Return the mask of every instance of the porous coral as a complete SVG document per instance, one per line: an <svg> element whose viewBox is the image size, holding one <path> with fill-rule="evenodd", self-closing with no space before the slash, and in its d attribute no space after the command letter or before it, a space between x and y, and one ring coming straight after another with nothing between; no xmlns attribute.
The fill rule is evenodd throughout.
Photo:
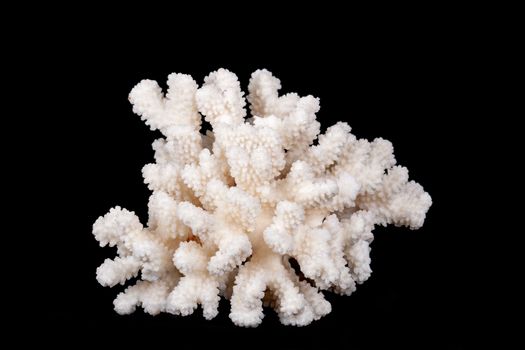
<svg viewBox="0 0 525 350"><path fill-rule="evenodd" d="M118 258L106 260L97 270L97 280L101 285L112 287L140 274L140 280L120 293L114 301L115 310L121 314L132 313L139 304L152 315L162 312L184 315L191 314L200 304L206 320L216 316L221 295L230 300L232 321L238 326L257 326L263 319L263 305L274 307L283 324L306 325L330 312L332 307L322 294L323 289L348 296L370 276L370 246L374 225L403 225L417 230L423 223L432 199L419 184L408 180L408 170L396 164L391 143L380 138L370 142L355 137L346 123L338 122L319 135L320 125L315 116L319 109L319 100L311 96L301 97L294 93L279 96L280 81L265 69L253 72L248 86L251 117L247 119L246 104L237 76L224 69L220 69L206 77L201 87L187 74L170 74L166 96L155 81L143 80L128 95L134 110L152 130L159 129L165 137L154 141L155 162L142 168L145 182L153 192L149 201L149 220L145 228L133 212L117 207L94 223L93 232L100 245L117 246ZM212 127L205 135L200 133L202 114Z"/></svg>

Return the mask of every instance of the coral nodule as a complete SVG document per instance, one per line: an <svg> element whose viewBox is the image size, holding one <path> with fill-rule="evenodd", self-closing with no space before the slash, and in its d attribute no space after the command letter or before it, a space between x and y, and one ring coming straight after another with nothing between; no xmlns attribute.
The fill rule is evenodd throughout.
<svg viewBox="0 0 525 350"><path fill-rule="evenodd" d="M247 117L245 98L236 75L222 68L206 77L201 87L188 75L175 73L168 76L166 95L154 80L142 80L128 95L134 110L152 130L159 129L165 137L154 141L155 162L142 168L145 182L153 192L149 200L149 220L145 228L134 213L117 206L94 222L93 233L102 246L117 246L119 255L112 260L107 258L97 270L97 280L101 285L112 287L140 274L140 280L120 293L113 302L118 314L131 314L138 305L151 315L163 312L188 316L200 305L207 320L217 316L220 297L224 295L231 303L230 319L238 326L256 327L263 320L263 305L274 308L283 324L303 326L329 313L332 305L323 297L323 290L349 295L371 275L370 246L374 225L403 225L415 229L421 227L432 199L418 183L408 180L408 169L396 164L391 143L379 137L371 142L354 137L348 124L341 122L329 127L323 135L315 115L319 108L319 100L311 96L301 97L294 93L279 96L280 81L267 70L257 70L251 76L248 88L251 117ZM201 115L213 127L204 135L200 133Z"/></svg>

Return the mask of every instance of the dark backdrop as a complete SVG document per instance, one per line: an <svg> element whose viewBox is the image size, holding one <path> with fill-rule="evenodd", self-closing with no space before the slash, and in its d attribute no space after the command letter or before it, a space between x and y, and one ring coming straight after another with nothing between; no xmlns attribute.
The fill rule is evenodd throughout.
<svg viewBox="0 0 525 350"><path fill-rule="evenodd" d="M69 333L97 337L143 339L147 336L157 339L173 340L173 348L191 337L195 343L212 341L218 347L232 343L236 336L248 337L257 342L274 341L301 342L323 346L338 344L347 349L369 344L404 344L424 348L459 348L467 336L465 323L469 314L465 244L467 235L460 217L467 194L456 191L466 175L460 169L470 161L468 143L461 143L461 127L471 122L461 106L469 62L463 55L461 43L443 42L438 33L419 34L414 30L409 36L383 34L365 44L343 38L335 45L319 42L315 50L299 44L273 52L266 46L258 49L242 45L228 55L219 43L205 51L197 45L186 47L181 43L153 52L146 47L123 47L111 42L103 46L88 40L79 45L69 45L45 72L53 84L46 93L66 103L47 102L54 119L47 133L45 145L52 157L44 165L55 170L47 172L51 200L42 210L51 210L57 222L43 248L46 252L44 293L46 300L42 324L51 340ZM267 310L262 324L256 329L236 328L228 318L229 304L222 300L219 314L213 321L204 321L199 310L189 318L164 314L152 317L139 310L130 316L119 316L113 310L112 300L124 287L104 288L96 283L95 271L105 258L114 258L114 249L99 247L91 232L93 222L117 204L137 213L144 224L147 219L147 202L150 192L142 182L141 167L154 159L150 143L161 134L152 131L132 112L127 96L131 88L142 79L154 79L164 86L167 74L177 72L191 74L200 85L208 73L222 66L237 74L244 89L253 70L265 67L281 79L283 91L321 97L321 109L317 116L324 129L340 120L348 122L357 137L370 139L382 137L392 141L398 163L408 167L411 178L422 184L434 199L424 226L416 231L397 227L376 228L372 251L372 276L349 297L326 294L333 307L332 313L304 328L282 327L273 311Z"/></svg>

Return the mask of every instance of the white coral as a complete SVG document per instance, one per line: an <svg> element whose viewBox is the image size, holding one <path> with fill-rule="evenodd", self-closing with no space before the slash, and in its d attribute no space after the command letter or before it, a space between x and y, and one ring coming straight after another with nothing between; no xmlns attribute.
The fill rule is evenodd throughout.
<svg viewBox="0 0 525 350"><path fill-rule="evenodd" d="M272 306L284 324L306 325L330 312L331 308L320 290L328 290L347 295L370 276L370 246L374 224L404 225L416 230L422 225L432 200L419 184L408 180L408 169L396 165L391 143L380 138L370 142L355 137L346 123L337 123L320 136L315 114L319 109L319 100L311 96L300 97L296 94L279 95L280 81L265 70L258 70L251 75L248 97L252 118L246 120L245 100L236 76L223 68L210 74L201 88L189 75L171 74L168 78L168 91L165 97L156 81L143 80L131 92L129 97L134 109L151 128L160 130L166 137L153 142L156 163L146 165L143 170L144 179L153 193L150 198L148 227L144 228L132 212L116 207L95 222L93 232L100 245L118 246L118 258L108 259L97 269L97 280L104 286L115 286L141 273L141 280L118 295L114 303L116 311L121 314L132 313L139 304L150 314L166 312L188 316L201 304L204 317L210 319L217 315L220 295L231 300L231 320L239 326L257 326L263 318L263 305ZM201 113L214 129L200 135Z"/></svg>

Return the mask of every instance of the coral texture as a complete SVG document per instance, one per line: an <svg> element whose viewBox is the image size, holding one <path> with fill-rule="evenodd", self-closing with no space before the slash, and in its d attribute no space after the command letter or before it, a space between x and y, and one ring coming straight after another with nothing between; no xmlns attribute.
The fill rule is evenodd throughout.
<svg viewBox="0 0 525 350"><path fill-rule="evenodd" d="M145 228L133 212L116 206L94 223L93 232L100 245L116 246L119 254L114 260L107 259L97 270L97 281L104 286L115 286L140 275L140 280L120 293L114 301L115 310L120 314L130 314L139 306L152 315L164 312L180 315L192 314L200 304L206 320L217 316L220 297L228 298L231 304L230 319L238 326L256 326L263 320L263 305L274 308L283 324L303 326L329 313L332 305L323 297L323 290L349 295L371 275L370 246L374 225L403 225L417 230L423 223L432 200L419 184L408 180L408 169L396 165L391 142L380 138L371 142L355 137L346 123L339 122L320 134L320 125L315 116L319 109L319 100L311 96L301 97L294 93L279 96L280 81L265 69L253 72L248 86L251 117L247 117L246 102L236 75L222 68L206 77L201 87L188 75L173 73L168 78L165 96L156 81L144 80L134 87L129 96L133 109L152 130L159 129L165 137L154 141L155 162L142 168L145 182L153 192L149 200L149 220ZM204 135L200 133L201 115L213 127Z"/></svg>

